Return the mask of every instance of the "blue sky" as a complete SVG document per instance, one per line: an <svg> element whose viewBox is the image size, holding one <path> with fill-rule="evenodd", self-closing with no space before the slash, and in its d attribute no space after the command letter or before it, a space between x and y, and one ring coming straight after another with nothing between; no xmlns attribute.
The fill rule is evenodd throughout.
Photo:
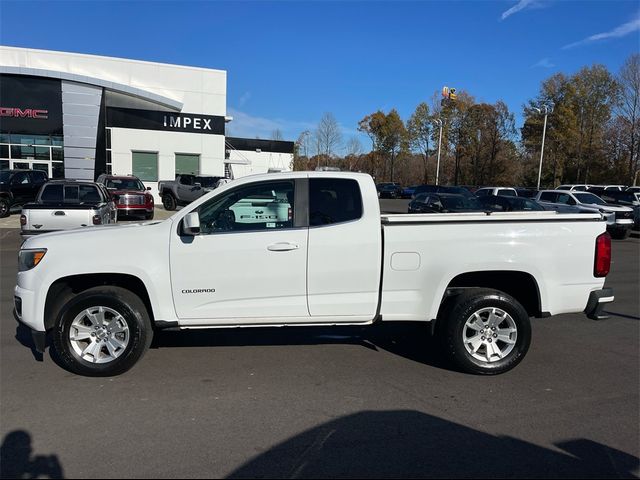
<svg viewBox="0 0 640 480"><path fill-rule="evenodd" d="M7 45L77 52L223 69L228 71L228 111L235 119L230 126L232 135L267 138L278 127L287 139L294 140L303 129L313 129L324 112L332 112L341 124L345 140L356 133L358 119L376 110L396 108L406 120L420 101L429 101L435 91L446 85L469 91L479 101L494 102L503 98L521 124L522 105L537 93L541 81L557 71L574 72L584 65L602 63L615 73L630 54L640 50L640 4L636 1L586 1L534 0L383 2L342 1L282 2L190 2L0 1L0 44Z"/></svg>

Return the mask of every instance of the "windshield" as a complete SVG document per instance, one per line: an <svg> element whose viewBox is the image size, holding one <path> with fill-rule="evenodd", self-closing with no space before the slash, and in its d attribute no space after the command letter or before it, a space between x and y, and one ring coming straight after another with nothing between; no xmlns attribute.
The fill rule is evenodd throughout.
<svg viewBox="0 0 640 480"><path fill-rule="evenodd" d="M605 203L602 199L595 195L591 193L574 193L575 197L577 198L580 203L604 205Z"/></svg>
<svg viewBox="0 0 640 480"><path fill-rule="evenodd" d="M0 171L0 183L8 183L11 175L11 172L7 171Z"/></svg>
<svg viewBox="0 0 640 480"><path fill-rule="evenodd" d="M125 190L136 190L140 191L145 190L144 185L136 178L119 179L107 179L105 184L108 189Z"/></svg>
<svg viewBox="0 0 640 480"><path fill-rule="evenodd" d="M195 183L200 183L202 187L206 188L213 187L214 187L216 183L219 179L218 177L210 177L206 176L208 177L196 177L195 179Z"/></svg>

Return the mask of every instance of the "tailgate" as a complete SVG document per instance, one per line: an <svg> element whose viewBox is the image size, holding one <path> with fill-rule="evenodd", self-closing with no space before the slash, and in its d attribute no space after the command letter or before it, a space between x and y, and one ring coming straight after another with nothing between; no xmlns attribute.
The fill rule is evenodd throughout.
<svg viewBox="0 0 640 480"><path fill-rule="evenodd" d="M24 225L23 230L28 230L36 232L41 231L63 230L93 225L92 218L95 213L93 208L83 208L85 209L51 208L46 208L24 209L23 214L26 218L26 225Z"/></svg>

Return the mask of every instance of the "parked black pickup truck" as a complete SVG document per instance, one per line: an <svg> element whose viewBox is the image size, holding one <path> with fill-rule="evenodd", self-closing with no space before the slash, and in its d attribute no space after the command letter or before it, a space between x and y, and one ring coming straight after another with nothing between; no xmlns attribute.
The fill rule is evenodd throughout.
<svg viewBox="0 0 640 480"><path fill-rule="evenodd" d="M0 218L9 216L12 210L19 209L25 204L34 201L41 187L48 180L46 172L38 170L4 170L0 171Z"/></svg>

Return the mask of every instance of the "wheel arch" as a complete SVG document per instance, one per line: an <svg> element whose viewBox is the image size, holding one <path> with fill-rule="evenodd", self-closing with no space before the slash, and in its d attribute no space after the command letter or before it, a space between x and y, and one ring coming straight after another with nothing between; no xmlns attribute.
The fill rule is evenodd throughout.
<svg viewBox="0 0 640 480"><path fill-rule="evenodd" d="M448 305L449 301L472 288L487 288L501 291L511 296L521 304L531 317L547 317L547 313L542 311L542 299L539 285L534 276L528 272L504 270L489 270L487 271L477 271L461 273L454 277L445 288L438 313L438 319Z"/></svg>
<svg viewBox="0 0 640 480"><path fill-rule="evenodd" d="M60 278L51 284L47 292L45 303L44 316L44 325L46 330L53 328L57 319L57 314L63 306L72 296L94 287L101 286L116 286L127 289L138 296L142 301L147 309L152 325L154 322L154 314L147 287L141 279L131 274L115 273L97 273L95 274L84 274L72 275Z"/></svg>

